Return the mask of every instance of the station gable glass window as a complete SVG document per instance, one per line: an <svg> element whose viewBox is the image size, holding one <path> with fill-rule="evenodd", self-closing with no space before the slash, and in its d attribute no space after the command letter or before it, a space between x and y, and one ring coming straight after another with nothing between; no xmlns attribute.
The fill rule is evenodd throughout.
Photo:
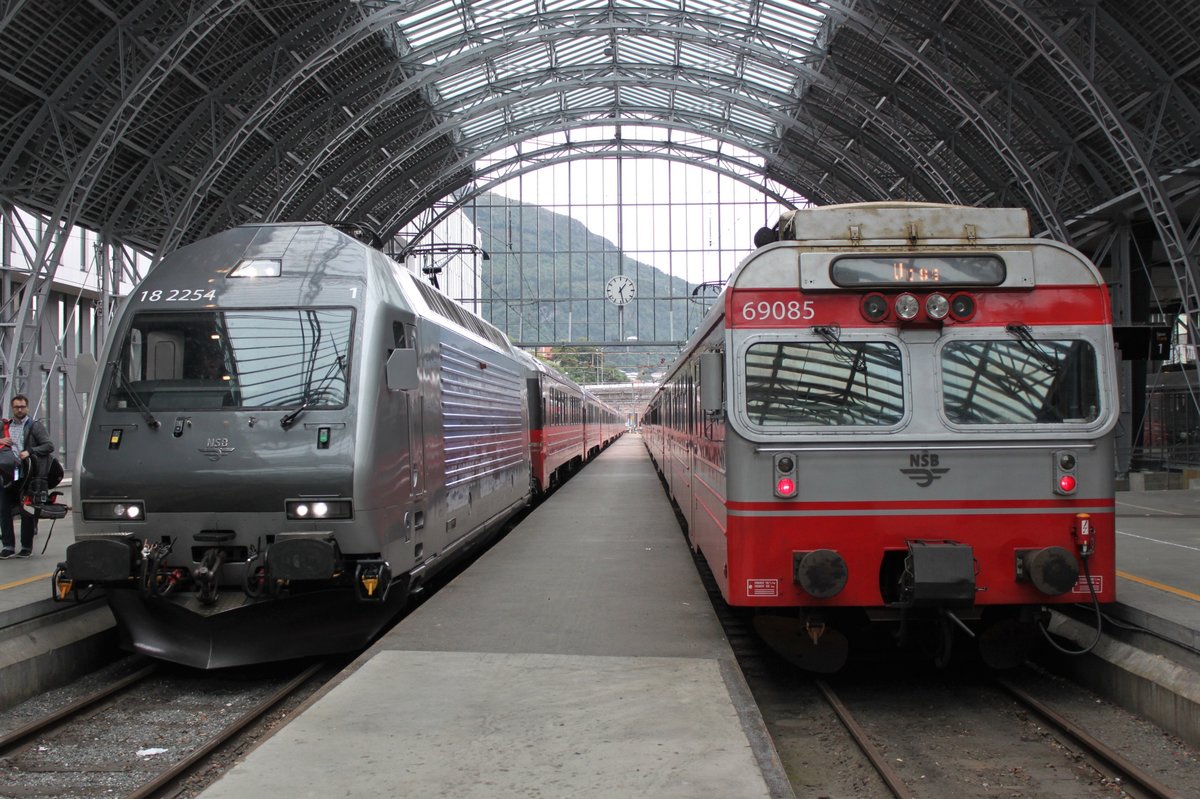
<svg viewBox="0 0 1200 799"><path fill-rule="evenodd" d="M750 345L745 357L746 377L746 412L751 423L762 428L777 428L797 426L891 426L901 421L904 411L902 361L899 347L887 342L761 342Z"/></svg>
<svg viewBox="0 0 1200 799"><path fill-rule="evenodd" d="M1089 424L1098 418L1100 406L1096 353L1090 342L1078 340L1023 340L964 340L949 342L942 350L941 360L943 403L948 421L959 424Z"/></svg>

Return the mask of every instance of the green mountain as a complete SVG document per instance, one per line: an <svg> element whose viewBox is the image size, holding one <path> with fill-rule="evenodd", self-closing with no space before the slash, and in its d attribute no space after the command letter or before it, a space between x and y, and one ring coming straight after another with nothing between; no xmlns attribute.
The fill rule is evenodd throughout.
<svg viewBox="0 0 1200 799"><path fill-rule="evenodd" d="M573 218L495 194L486 194L464 210L481 236L480 242L490 259L477 262L482 272L482 313L516 342L592 344L625 342L629 349L605 347L605 365L651 370L673 360L678 346L652 346L651 342L684 342L709 308L692 297L693 284L622 254L613 242L592 232ZM637 296L622 312L604 297L608 279L621 273L636 280Z"/></svg>

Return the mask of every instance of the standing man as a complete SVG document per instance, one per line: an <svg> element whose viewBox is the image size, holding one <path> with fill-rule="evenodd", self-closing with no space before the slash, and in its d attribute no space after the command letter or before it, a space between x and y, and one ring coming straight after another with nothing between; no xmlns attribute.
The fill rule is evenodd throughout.
<svg viewBox="0 0 1200 799"><path fill-rule="evenodd" d="M34 466L31 456L38 458L47 458L54 452L54 446L43 423L28 416L28 398L24 395L18 394L11 400L12 418L5 421L6 435L0 438L0 444L9 445L20 454L21 462L13 482L0 493L0 538L2 542L1 559L30 557L37 528L37 515L22 512L22 487L27 481ZM20 551L15 551L14 514L21 514Z"/></svg>

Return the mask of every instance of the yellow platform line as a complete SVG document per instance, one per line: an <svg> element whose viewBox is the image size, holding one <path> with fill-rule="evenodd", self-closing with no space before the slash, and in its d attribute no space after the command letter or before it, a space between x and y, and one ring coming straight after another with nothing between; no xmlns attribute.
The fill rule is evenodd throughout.
<svg viewBox="0 0 1200 799"><path fill-rule="evenodd" d="M1200 594L1196 594L1151 580L1136 576L1119 570L1115 573L1120 577L1154 588L1174 594L1195 601L1200 602Z"/></svg>
<svg viewBox="0 0 1200 799"><path fill-rule="evenodd" d="M42 580L49 579L52 575L52 573L45 573L13 582L4 584L0 584L0 590L4 590L18 587Z"/></svg>

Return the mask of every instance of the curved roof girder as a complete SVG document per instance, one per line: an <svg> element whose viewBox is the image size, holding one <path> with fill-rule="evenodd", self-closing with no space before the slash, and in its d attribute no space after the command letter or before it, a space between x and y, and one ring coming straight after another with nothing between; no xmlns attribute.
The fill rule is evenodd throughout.
<svg viewBox="0 0 1200 799"><path fill-rule="evenodd" d="M928 8L912 7L905 10L904 19L913 21L916 29L935 33L939 44L946 44L956 52L952 56L945 47L937 48L944 60L982 74L984 83L993 87L1002 87L1006 105L1002 112L1008 115L1008 121L996 119L997 126L1002 122L1010 137L1013 149L1024 152L1022 159L1030 173L1045 175L1044 184L1057 186L1050 205L1058 209L1075 150L1072 141L1074 137L1036 93L1020 80L1022 74L1037 61L1036 55L1028 55L1017 68L997 62L992 51L966 41L954 28L925 13ZM1092 183L1108 196L1114 189L1106 176L1097 169L1092 161L1084 159L1080 165L1090 174ZM1030 136L1020 137L1012 122L1013 118L1024 121L1025 129L1034 132L1034 140L1045 147L1045 155L1039 155L1029 150ZM995 88L977 104L980 109L986 109L993 98L1003 92ZM1057 181L1047 170L1050 163L1059 160ZM896 93L906 93L903 84L895 83ZM920 102L920 97L913 94L913 100ZM967 123L965 119L960 119L959 125ZM962 81L956 77L956 85Z"/></svg>
<svg viewBox="0 0 1200 799"><path fill-rule="evenodd" d="M717 161L718 165L704 164L703 168L728 177L757 190L789 208L795 208L795 200L783 195L745 173L762 174L760 169L741 160L703 149L676 144L668 147L657 141L621 139L614 150L612 141L594 141L561 144L524 153L496 163L476 175L475 181L486 176L487 182L465 191L456 193L453 201L438 208L435 214L423 220L413 234L407 245L412 247L456 210L502 183L549 166L590 159L658 159L695 166L697 158ZM746 172L719 165L726 162L746 166ZM398 223L393 217L385 223L394 230L408 222Z"/></svg>
<svg viewBox="0 0 1200 799"><path fill-rule="evenodd" d="M1013 173L1038 217L1051 235L1061 241L1070 242L1070 237L1057 210L1051 203L1040 181L1031 171L997 121L962 88L942 74L935 64L918 49L895 35L890 29L882 32L877 28L878 19L859 10L864 4L842 0L827 0L832 13L841 18L844 24L853 26L865 34L876 36L885 49L920 76L981 133Z"/></svg>
<svg viewBox="0 0 1200 799"><path fill-rule="evenodd" d="M396 205L395 211L381 230L386 239L401 227L417 216L421 207L428 205L465 185L465 181L453 186L440 185L434 188L418 185L406 193L406 201ZM531 133L524 131L514 134L509 141L494 142L495 151L527 141L541 133L612 125L612 120L608 119L566 121L553 114L547 114L545 129ZM835 167L834 158L844 157L839 153L831 153L829 159L822 159L813 154L812 158L823 170L830 171ZM465 172L474 165L477 154L473 153L461 157L459 161L451 165ZM646 126L694 132L689 126L655 123ZM408 179L406 175L393 174L389 185L405 185ZM864 196L871 196L879 187L867 183L860 188ZM845 172L857 174L856 169L850 168ZM595 140L580 144L595 144ZM871 176L863 176L864 180L869 181ZM382 186L379 191L386 190ZM538 166L550 165L543 163Z"/></svg>
<svg viewBox="0 0 1200 799"><path fill-rule="evenodd" d="M178 245L193 217L207 197L210 188L236 153L270 116L287 102L290 97L308 80L316 78L321 70L359 42L384 29L407 12L409 6L388 8L357 19L351 18L352 24L329 39L324 48L310 54L307 59L297 64L291 72L271 93L259 99L255 107L245 114L240 125L230 132L216 149L205 171L196 177L186 192L184 201L177 209L168 225L167 235L154 253L156 261L166 252Z"/></svg>
<svg viewBox="0 0 1200 799"><path fill-rule="evenodd" d="M464 120L479 116L482 111L503 110L512 104L508 95L493 95L469 110L462 120L454 116L442 118L437 126L424 132L419 139L411 141L376 173L377 179L394 171L396 164L403 161L411 151L419 151L424 144L451 131L461 129ZM743 127L733 122L727 122L724 130L705 129L701 124L713 118L709 115L684 113L677 110L672 117L678 120L695 120L694 124L682 126L689 130L742 148L768 158L773 150L763 148L754 138L752 128L740 136L731 135ZM468 149L474 157L484 157L495 150L495 137L489 142L480 131L471 137L459 140L457 150ZM573 87L617 90L626 76L609 74L599 78L593 78L572 82ZM369 179L343 204L342 213L352 214L376 188ZM784 128L796 125L799 120L777 112L771 105L763 104L757 109L763 117ZM660 113L663 109L653 106L640 107L624 105L621 112L633 118L631 125ZM560 93L563 88L555 83L520 92L521 99L527 101ZM591 107L572 106L571 114L575 116L602 115L611 111L612 106L606 103ZM638 79L641 87L675 89L678 83L671 79L649 78L643 75ZM707 96L731 101L736 97L733 93L709 90ZM521 115L521 122L540 118L533 115ZM875 183L872 177L863 174L863 180L869 184ZM827 143L817 139L813 146L828 147ZM524 134L531 137L541 131L530 129ZM886 187L875 185L881 196L886 193ZM477 149L466 146L477 140L481 146ZM562 112L556 112L552 117L557 120L562 119ZM511 132L514 128L504 124L504 129Z"/></svg>
<svg viewBox="0 0 1200 799"><path fill-rule="evenodd" d="M1138 137L1123 113L1111 101L1104 90L1091 79L1087 67L1027 3L1014 0L986 0L999 15L1007 21L1046 58L1094 117L1111 142L1148 209L1166 251L1180 296L1184 299L1190 335L1194 341L1197 331L1196 311L1200 311L1200 295L1196 280L1196 260L1190 248L1175 206L1170 200L1142 145L1145 137Z"/></svg>
<svg viewBox="0 0 1200 799"><path fill-rule="evenodd" d="M588 117L590 109L592 118L568 120L559 112L549 112L541 116L529 116L521 118L528 123L539 123L537 127L514 131L509 127L507 140L489 136L486 143L488 150L471 150L452 162L446 162L447 169L454 171L470 169L476 160L511 145L546 133L615 124L606 116L609 106L598 106L594 109L575 108L571 112L580 117ZM385 176L392 182L409 180L407 174L399 175L388 163L377 171L368 191L361 191L342 205L341 213L353 219L368 202L370 194L379 192L377 185ZM425 185L415 186L407 202L392 216L406 221L412 218L408 210L440 199L457 187ZM649 120L641 118L626 120L622 123L681 130L708 136L712 135L688 123L690 115L677 112L672 120ZM846 162L842 167L861 182L864 196L885 196L886 188L875 182L874 177L860 170L855 162ZM712 136L716 140L737 146L761 157L763 154L745 146L737 140ZM830 151L827 168L832 169L840 160L845 161L845 153ZM817 139L811 152L823 152L829 150L828 143ZM626 108L626 112L631 114L640 113L641 109ZM662 109L646 108L647 116ZM394 231L384 230L389 235Z"/></svg>
<svg viewBox="0 0 1200 799"><path fill-rule="evenodd" d="M876 125L871 116L860 115L860 110L854 103L848 102L840 107L804 103L805 114L816 131L825 128L833 129L844 143L846 157L852 157L848 147L857 146L873 156L881 152L902 152L910 158L895 164L876 158L872 166L882 165L891 169L896 178L886 189L886 193L893 198L898 198L897 191L904 182L919 188L921 197L934 198L941 202L963 204L958 191L944 175L941 168L931 162L911 140L909 135L893 127Z"/></svg>
<svg viewBox="0 0 1200 799"><path fill-rule="evenodd" d="M88 198L109 156L161 82L167 79L177 64L246 0L208 0L187 24L174 29L173 35L142 63L128 65L136 69L128 89L120 96L120 101L110 109L91 140L79 155L59 196L50 218L55 222L44 230L32 262L35 266L34 290L24 292L21 306L15 319L20 324L27 318L36 296L39 306L45 301L69 238L69 234L83 212ZM5 364L15 364L24 360L35 345L33 338L12 336ZM11 381L13 372L9 368L6 380ZM113 35L122 35L119 25ZM49 114L56 110L48 105Z"/></svg>
<svg viewBox="0 0 1200 799"><path fill-rule="evenodd" d="M492 26L504 32L503 36L496 34L491 44L481 45L477 42L491 29L481 28L481 37L470 36L471 46L437 62L438 70L412 69L408 79L392 88L386 96L378 98L366 112L353 119L318 152L314 153L272 206L272 214L283 213L301 186L317 172L329 155L386 108L395 97L430 89L435 82L443 78L442 70L458 73L470 67L486 64L507 53L516 45L555 44L565 33L583 27L585 36L606 38L618 31L627 33L629 25L608 20L607 12L600 14L604 21L582 24L569 10L557 14L532 15ZM753 52L764 58L780 56L778 50L755 45L748 40L755 31L745 27L746 36L732 51L726 38L717 38L718 33L727 35L730 25L728 21L717 18L704 18L714 26L714 32L688 31L659 27L664 20L681 16L679 12L646 12L639 33L675 41L693 41L716 45L715 49L730 51L731 57L743 57ZM430 60L450 43L460 43L464 37L457 35L404 54L403 62ZM549 16L574 21L576 25L559 27L547 30L537 26ZM795 71L815 80L822 77L810 67L803 64ZM623 18L633 19L631 11L622 11ZM684 13L683 18L698 19L702 17ZM525 34L524 38L514 38L514 31ZM438 106L437 113L447 113L447 108ZM791 103L794 97L779 98ZM763 87L764 94L770 93L769 87ZM719 75L721 82L729 78Z"/></svg>
<svg viewBox="0 0 1200 799"><path fill-rule="evenodd" d="M162 150L174 152L190 137L195 137L206 121L210 122L217 114L233 116L222 104L233 102L239 93L233 88L249 82L249 76L270 69L272 64L292 62L293 58L291 50L297 42L311 35L312 30L327 32L335 19L346 17L346 10L330 6L320 13L308 18L307 26L299 26L280 33L269 45L230 71L218 87L209 87L206 102L195 104L186 118L174 124L162 145ZM160 166L158 159L147 159L141 170L129 183L126 190L113 207L112 219L121 218L139 195L143 195L146 182L159 174ZM159 191L170 193L182 200L199 176L188 174L186 183L176 180L169 186L163 178L159 178ZM184 173L176 173L182 178Z"/></svg>

